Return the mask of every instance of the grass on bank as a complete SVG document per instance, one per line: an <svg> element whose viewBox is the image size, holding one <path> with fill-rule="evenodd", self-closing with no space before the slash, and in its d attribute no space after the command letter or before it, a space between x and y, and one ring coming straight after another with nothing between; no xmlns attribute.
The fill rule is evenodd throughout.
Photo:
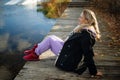
<svg viewBox="0 0 120 80"><path fill-rule="evenodd" d="M45 14L46 17L51 18L56 18L60 17L63 12L66 8L68 4L69 1L70 3L70 0L50 0L49 2L45 2L41 3L42 8L38 8L37 10L38 12L41 11Z"/></svg>

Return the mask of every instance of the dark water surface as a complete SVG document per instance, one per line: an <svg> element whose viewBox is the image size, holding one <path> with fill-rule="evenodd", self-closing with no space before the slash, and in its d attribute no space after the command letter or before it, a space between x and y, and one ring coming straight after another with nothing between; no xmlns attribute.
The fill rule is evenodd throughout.
<svg viewBox="0 0 120 80"><path fill-rule="evenodd" d="M36 10L37 8L35 4L33 4L33 3L38 0L31 0L34 2L28 3L26 2L29 0L0 0L0 80L13 80L15 76L22 67L23 66L25 62L22 58L24 54L23 53L24 50L31 47L36 43L40 42L44 37L50 30L56 21L57 20L51 19L46 18L42 12L37 12Z"/></svg>

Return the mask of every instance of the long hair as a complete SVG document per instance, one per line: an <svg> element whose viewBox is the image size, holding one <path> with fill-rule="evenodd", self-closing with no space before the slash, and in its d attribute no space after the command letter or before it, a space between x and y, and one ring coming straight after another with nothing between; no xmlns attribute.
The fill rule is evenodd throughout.
<svg viewBox="0 0 120 80"><path fill-rule="evenodd" d="M92 11L88 9L84 9L82 13L87 21L89 22L87 23L91 26L93 26L96 32L96 39L99 40L100 40L101 34L100 36L100 31L98 25L98 24L95 13Z"/></svg>

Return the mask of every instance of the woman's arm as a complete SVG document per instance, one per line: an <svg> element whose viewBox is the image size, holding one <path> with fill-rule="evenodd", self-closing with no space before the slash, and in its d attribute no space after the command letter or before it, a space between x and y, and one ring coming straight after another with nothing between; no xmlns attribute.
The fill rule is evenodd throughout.
<svg viewBox="0 0 120 80"><path fill-rule="evenodd" d="M89 33L85 32L81 34L83 34L84 35L80 38L81 40L80 39L81 43L81 47L83 51L84 59L84 61L89 70L90 74L92 75L96 75L97 71L93 58L93 52L92 45L90 41L91 37L90 37Z"/></svg>

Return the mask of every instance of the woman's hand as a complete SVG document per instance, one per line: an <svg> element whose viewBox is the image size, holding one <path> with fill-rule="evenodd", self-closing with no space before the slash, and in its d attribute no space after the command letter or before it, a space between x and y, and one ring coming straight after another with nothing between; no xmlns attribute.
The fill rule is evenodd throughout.
<svg viewBox="0 0 120 80"><path fill-rule="evenodd" d="M103 77L103 76L102 72L97 72L97 74L95 75L91 75L91 78L99 78Z"/></svg>

